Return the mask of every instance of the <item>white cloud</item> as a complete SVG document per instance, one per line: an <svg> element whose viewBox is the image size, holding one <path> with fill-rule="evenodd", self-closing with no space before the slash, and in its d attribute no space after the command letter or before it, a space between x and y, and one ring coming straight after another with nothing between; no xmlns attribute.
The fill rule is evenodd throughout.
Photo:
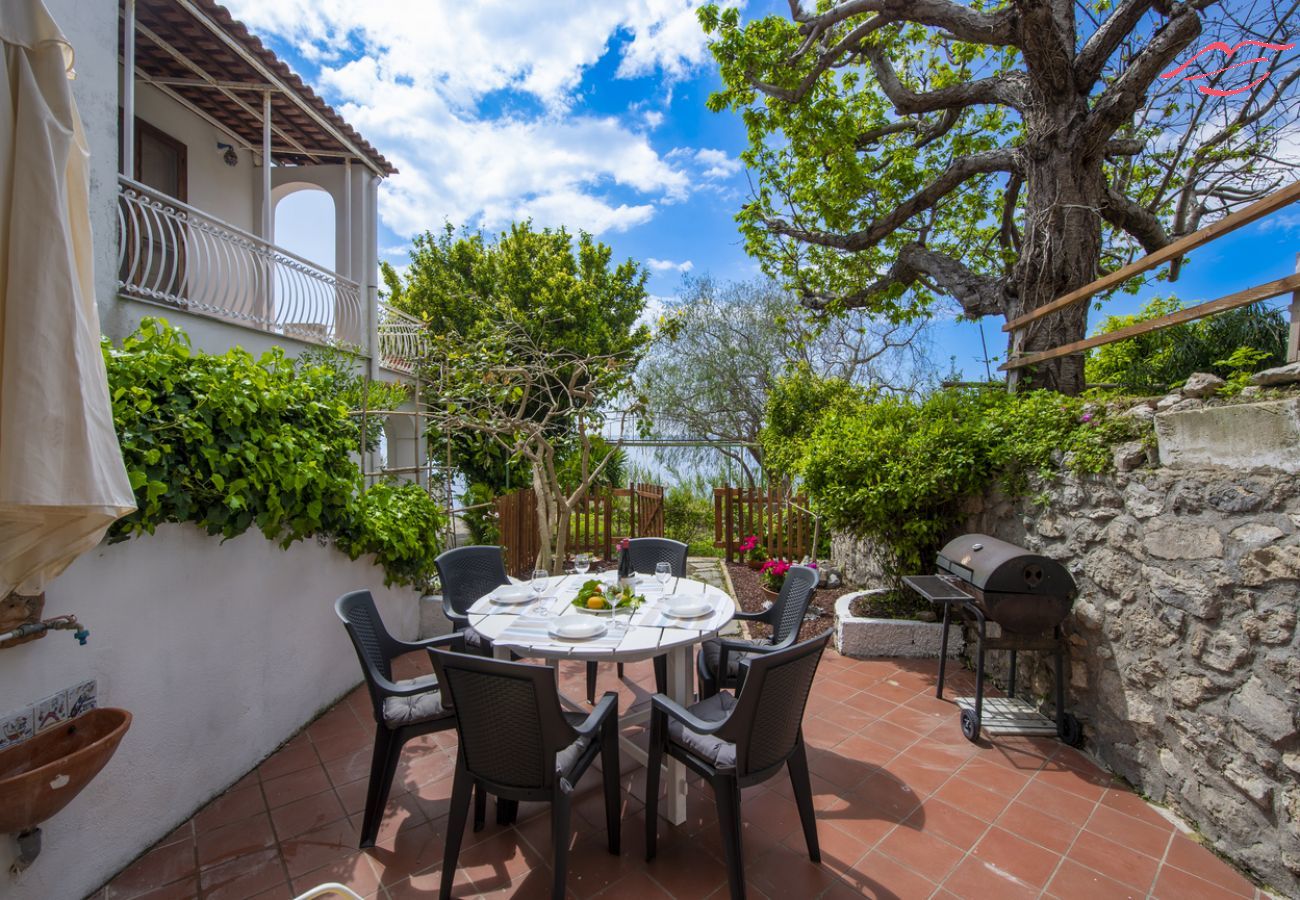
<svg viewBox="0 0 1300 900"><path fill-rule="evenodd" d="M675 271L683 274L691 271L694 267L692 260L686 260L680 263L669 260L664 260L653 258L646 259L646 264L652 271L659 272Z"/></svg>
<svg viewBox="0 0 1300 900"><path fill-rule="evenodd" d="M1278 213L1264 219L1260 227L1261 232L1269 233L1274 231L1289 232L1300 230L1300 213Z"/></svg>
<svg viewBox="0 0 1300 900"><path fill-rule="evenodd" d="M521 216L596 232L628 229L651 219L658 204L683 201L693 190L692 177L721 178L732 162L720 151L658 153L643 132L660 124L663 113L629 111L628 120L570 113L583 74L621 40L618 77L660 76L670 85L707 61L707 43L694 15L703 0L534 0L526 12L501 0L467 3L433 2L417 5L405 0L227 0L227 7L254 30L283 38L320 69L319 82L340 113L402 170L384 184L380 210L384 223L402 236L449 221L495 228ZM480 102L498 91L540 102L542 111L482 116ZM638 195L633 200L611 197L615 188Z"/></svg>
<svg viewBox="0 0 1300 900"><path fill-rule="evenodd" d="M656 110L648 110L643 115L643 119L646 125L651 129L658 128L663 122L665 118L664 113Z"/></svg>
<svg viewBox="0 0 1300 900"><path fill-rule="evenodd" d="M741 164L739 160L729 157L724 151L707 148L703 148L695 151L695 160L702 168L703 174L709 178L725 178L735 174L741 170Z"/></svg>
<svg viewBox="0 0 1300 900"><path fill-rule="evenodd" d="M645 306L642 313L638 318L635 325L647 325L652 329L656 328L659 320L665 313L673 299L651 294L647 295Z"/></svg>

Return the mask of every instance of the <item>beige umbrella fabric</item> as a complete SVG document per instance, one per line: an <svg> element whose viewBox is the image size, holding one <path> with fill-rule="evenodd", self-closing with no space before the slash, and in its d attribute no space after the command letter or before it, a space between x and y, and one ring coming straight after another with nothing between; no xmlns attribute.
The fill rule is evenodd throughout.
<svg viewBox="0 0 1300 900"><path fill-rule="evenodd" d="M89 152L71 90L72 49L39 0L0 1L0 31L4 68L0 76L0 599L12 591L38 593L80 554L94 547L114 520L136 508L114 428L99 340L99 321L95 304L89 207Z"/></svg>

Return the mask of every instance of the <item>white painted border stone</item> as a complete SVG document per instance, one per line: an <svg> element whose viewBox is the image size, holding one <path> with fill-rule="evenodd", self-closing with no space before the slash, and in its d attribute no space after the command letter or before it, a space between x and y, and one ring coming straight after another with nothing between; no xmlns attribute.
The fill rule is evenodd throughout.
<svg viewBox="0 0 1300 900"><path fill-rule="evenodd" d="M855 658L881 657L938 658L940 654L943 627L941 622L855 617L850 612L851 604L858 598L868 594L885 593L885 588L845 594L836 601L836 646L841 654ZM964 649L964 638L960 624L950 624L948 653L950 658L959 656Z"/></svg>

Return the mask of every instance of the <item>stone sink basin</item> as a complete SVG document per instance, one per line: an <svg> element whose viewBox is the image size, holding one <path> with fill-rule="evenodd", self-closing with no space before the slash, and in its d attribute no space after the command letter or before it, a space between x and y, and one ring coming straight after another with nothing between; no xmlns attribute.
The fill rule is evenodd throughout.
<svg viewBox="0 0 1300 900"><path fill-rule="evenodd" d="M63 809L102 769L114 753L132 721L132 715L124 709L94 709L0 752L0 834L29 831Z"/></svg>

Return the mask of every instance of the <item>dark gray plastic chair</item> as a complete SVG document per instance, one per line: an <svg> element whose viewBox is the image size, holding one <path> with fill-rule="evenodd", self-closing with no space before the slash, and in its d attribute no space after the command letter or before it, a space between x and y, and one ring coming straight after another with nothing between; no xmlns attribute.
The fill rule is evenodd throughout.
<svg viewBox="0 0 1300 900"><path fill-rule="evenodd" d="M753 639L717 638L704 641L697 656L697 668L700 698L713 697L719 690L737 688L741 674L739 664L742 658L770 652L792 645L796 640L819 579L817 570L803 566L791 566L776 600L768 609L757 613L737 612L735 619L764 622L773 628L771 637Z"/></svg>
<svg viewBox="0 0 1300 900"><path fill-rule="evenodd" d="M498 796L498 821L510 825L521 800L550 801L554 861L553 896L564 898L571 812L571 796L578 781L599 754L604 782L608 851L616 856L620 851L620 819L617 693L607 692L589 715L562 712L553 667L490 659L437 650L431 651L437 676L451 697L459 737L457 760L450 804L440 896L444 900L450 897L472 789Z"/></svg>
<svg viewBox="0 0 1300 900"><path fill-rule="evenodd" d="M732 898L743 900L745 892L740 813L741 790L775 776L784 765L788 771L811 861L821 863L808 765L800 726L819 662L830 635L828 631L812 639L763 655L745 659L741 666L749 670L738 698L724 691L686 708L659 694L652 698L649 753L646 781L646 860L656 856L660 768L664 754L671 756L708 781L714 791Z"/></svg>
<svg viewBox="0 0 1300 900"><path fill-rule="evenodd" d="M634 538L629 540L629 560L634 571L640 574L655 574L657 563L665 562L670 564L672 575L677 578L686 577L686 566L688 545L682 542L665 538ZM653 658L656 690L661 693L666 692L667 669L666 656L660 655ZM588 703L594 703L598 662L589 661L586 666ZM617 674L620 679L624 677L624 665L620 661L617 665Z"/></svg>
<svg viewBox="0 0 1300 900"><path fill-rule="evenodd" d="M435 563L441 586L444 613L455 630L464 632L467 651L487 656L492 654L492 642L469 625L468 610L480 598L496 588L509 583L501 547L488 545L463 547L445 551L436 558Z"/></svg>
<svg viewBox="0 0 1300 900"><path fill-rule="evenodd" d="M345 594L335 602L336 611L355 647L371 698L376 728L369 783L360 837L360 848L373 847L403 745L413 737L454 728L455 719L444 705L438 682L430 676L415 679L393 680L391 660L406 653L434 647L461 647L461 635L457 633L415 643L402 641L391 636L381 620L370 592L362 590Z"/></svg>

